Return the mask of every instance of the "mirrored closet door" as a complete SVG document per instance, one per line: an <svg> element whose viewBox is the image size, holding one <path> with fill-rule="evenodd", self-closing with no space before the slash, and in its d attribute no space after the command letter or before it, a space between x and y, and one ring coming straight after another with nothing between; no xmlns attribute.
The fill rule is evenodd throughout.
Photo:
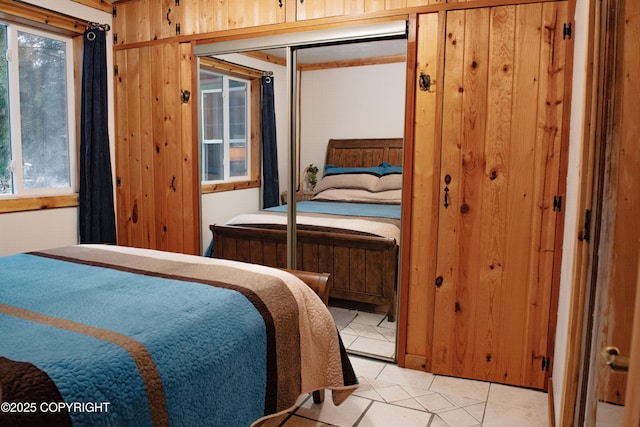
<svg viewBox="0 0 640 427"><path fill-rule="evenodd" d="M203 164L212 165L223 171L212 177L203 166L202 200L203 241L212 242L209 253L213 256L301 270L329 273L331 288L329 306L347 351L385 360L396 361L397 299L404 122L406 59L405 22L335 32L330 30L196 46L200 73L200 136ZM229 118L228 133L212 122L222 123ZM233 170L246 173L233 180ZM272 89L265 85L265 79L272 83ZM251 172L256 165L260 173Z"/></svg>

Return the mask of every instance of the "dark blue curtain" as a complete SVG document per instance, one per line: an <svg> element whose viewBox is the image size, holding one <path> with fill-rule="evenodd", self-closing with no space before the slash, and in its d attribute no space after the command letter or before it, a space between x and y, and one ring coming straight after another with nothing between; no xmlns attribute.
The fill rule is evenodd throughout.
<svg viewBox="0 0 640 427"><path fill-rule="evenodd" d="M263 152L262 156L263 168L263 207L267 208L280 205L277 148L276 129L274 101L273 76L262 76L262 136Z"/></svg>
<svg viewBox="0 0 640 427"><path fill-rule="evenodd" d="M106 31L102 28L92 28L86 30L84 40L81 113L80 172L79 195L79 223L81 243L103 243L116 244L116 233L111 164L109 145L107 106Z"/></svg>

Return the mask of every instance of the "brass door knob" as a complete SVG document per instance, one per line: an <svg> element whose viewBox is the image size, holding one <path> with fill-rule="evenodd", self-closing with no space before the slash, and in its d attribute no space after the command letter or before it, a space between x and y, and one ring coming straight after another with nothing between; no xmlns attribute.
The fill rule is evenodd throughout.
<svg viewBox="0 0 640 427"><path fill-rule="evenodd" d="M613 370L619 372L628 372L629 366L629 358L621 356L618 348L614 346L607 346L602 348L601 354L606 364Z"/></svg>

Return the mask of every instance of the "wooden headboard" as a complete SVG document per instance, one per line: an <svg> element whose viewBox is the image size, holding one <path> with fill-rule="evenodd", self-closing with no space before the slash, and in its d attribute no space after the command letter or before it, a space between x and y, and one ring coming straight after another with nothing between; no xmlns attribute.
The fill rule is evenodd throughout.
<svg viewBox="0 0 640 427"><path fill-rule="evenodd" d="M330 139L327 147L325 165L329 164L344 167L371 167L376 166L383 162L387 162L395 166L401 166L403 162L403 138L389 138L387 139Z"/></svg>

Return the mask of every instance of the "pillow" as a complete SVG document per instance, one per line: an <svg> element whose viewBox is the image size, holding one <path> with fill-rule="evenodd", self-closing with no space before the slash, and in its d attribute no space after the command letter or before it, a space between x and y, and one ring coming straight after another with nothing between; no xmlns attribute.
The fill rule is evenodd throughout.
<svg viewBox="0 0 640 427"><path fill-rule="evenodd" d="M379 179L377 176L366 173L342 173L340 174L325 176L319 182L315 189L316 193L332 188L342 188L361 189L370 191L374 191Z"/></svg>
<svg viewBox="0 0 640 427"><path fill-rule="evenodd" d="M367 174L379 177L392 174L402 174L402 166L394 166L386 162L381 162L378 166L370 167L341 167L334 165L326 165L324 169L324 176L329 176L345 174Z"/></svg>
<svg viewBox="0 0 640 427"><path fill-rule="evenodd" d="M377 192L391 190L401 189L402 181L402 166L393 166L388 163L384 162L379 165L374 167L341 167L333 165L329 165L325 166L324 175L315 189L316 193L332 188L337 189L343 189L345 188L365 190L371 192Z"/></svg>
<svg viewBox="0 0 640 427"><path fill-rule="evenodd" d="M362 203L396 204L401 204L402 190L392 190L376 192L372 192L360 189L328 189L316 194L312 200L323 201L357 202Z"/></svg>
<svg viewBox="0 0 640 427"><path fill-rule="evenodd" d="M391 174L385 175L379 178L377 182L373 191L378 192L392 190L398 190L402 189L402 174Z"/></svg>

